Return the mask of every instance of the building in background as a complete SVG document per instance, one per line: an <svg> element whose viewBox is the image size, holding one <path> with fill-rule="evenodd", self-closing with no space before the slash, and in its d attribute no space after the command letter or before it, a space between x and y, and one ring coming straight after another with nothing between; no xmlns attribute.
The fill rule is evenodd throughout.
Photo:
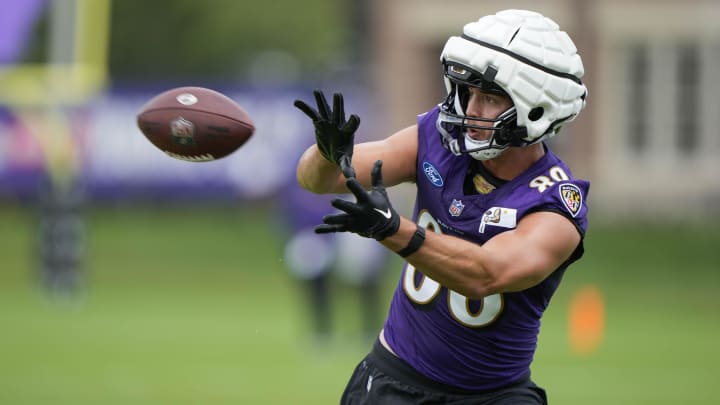
<svg viewBox="0 0 720 405"><path fill-rule="evenodd" d="M469 1L398 0L391 2L374 0L368 32L371 37L373 83L379 111L385 111L389 131L409 125L416 114L427 110L444 97L439 60L440 50L450 35L458 35L457 25L509 7L534 9L551 17L568 30L583 57L586 73L583 79L589 89L588 106L578 120L563 129L563 134L552 140L553 145L575 169L575 175L592 180L590 198L594 214L611 219L655 219L680 221L701 219L709 214L718 217L720 211L720 136L720 81L715 77L720 67L720 2L713 0L637 0L632 2L612 0L559 0L539 2Z"/></svg>

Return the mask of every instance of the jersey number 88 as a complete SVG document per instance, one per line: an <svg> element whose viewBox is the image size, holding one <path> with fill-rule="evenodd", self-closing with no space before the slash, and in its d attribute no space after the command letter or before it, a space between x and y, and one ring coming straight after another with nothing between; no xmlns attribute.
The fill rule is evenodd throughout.
<svg viewBox="0 0 720 405"><path fill-rule="evenodd" d="M466 297L452 290L448 290L448 306L450 314L456 321L465 326L475 328L486 326L496 320L503 308L503 299L502 294L494 294L483 298L476 310L471 310L471 301ZM407 297L416 304L424 305L433 301L443 288L440 284L431 278L419 272L412 264L408 263L403 276L403 288ZM418 225L434 232L441 233L441 229L439 225L429 212L423 210L418 219ZM415 281L417 272L420 276L419 282Z"/></svg>

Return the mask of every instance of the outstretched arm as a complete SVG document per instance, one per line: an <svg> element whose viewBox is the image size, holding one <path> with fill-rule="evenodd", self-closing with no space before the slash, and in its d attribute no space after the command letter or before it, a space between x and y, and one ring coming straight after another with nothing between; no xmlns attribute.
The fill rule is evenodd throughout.
<svg viewBox="0 0 720 405"><path fill-rule="evenodd" d="M478 245L453 236L436 233L429 229L426 233L425 243L414 253L406 257L407 261L428 276L442 285L472 299L476 299L497 293L523 290L537 285L569 258L580 242L581 237L576 228L568 219L559 214L551 212L536 212L525 217L518 223L517 228L502 233L492 238L483 245ZM416 231L417 225L408 219L402 217L398 232L380 242L393 252L403 249Z"/></svg>
<svg viewBox="0 0 720 405"><path fill-rule="evenodd" d="M415 181L417 146L417 126L412 126L402 130L383 140L363 143L355 145L352 162L358 180L364 187L369 187L371 182L371 172L375 161L383 160L383 173L387 187L404 182ZM316 145L312 145L304 152L299 161L296 172L298 183L304 188L315 193L321 194L336 193L348 193L345 183L345 179L339 167L324 158Z"/></svg>
<svg viewBox="0 0 720 405"><path fill-rule="evenodd" d="M497 235L482 246L453 236L422 229L410 220L399 215L393 208L384 187L382 173L382 161L374 164L370 191L366 191L355 178L346 179L347 186L356 198L355 202L335 198L331 204L342 212L326 216L323 224L315 228L317 233L338 232L353 232L365 237L374 238L391 250L398 253L423 273L444 286L472 299L477 299L497 293L519 291L529 288L541 282L570 257L580 242L581 237L574 225L565 217L555 212L535 212L521 219L516 228Z"/></svg>

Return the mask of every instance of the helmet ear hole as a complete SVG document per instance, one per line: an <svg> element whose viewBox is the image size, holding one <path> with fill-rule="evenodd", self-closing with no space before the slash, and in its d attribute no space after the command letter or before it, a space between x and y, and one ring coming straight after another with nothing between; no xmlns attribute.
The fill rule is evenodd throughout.
<svg viewBox="0 0 720 405"><path fill-rule="evenodd" d="M528 118L532 121L536 121L540 119L544 114L544 108L542 107L534 107L528 114Z"/></svg>

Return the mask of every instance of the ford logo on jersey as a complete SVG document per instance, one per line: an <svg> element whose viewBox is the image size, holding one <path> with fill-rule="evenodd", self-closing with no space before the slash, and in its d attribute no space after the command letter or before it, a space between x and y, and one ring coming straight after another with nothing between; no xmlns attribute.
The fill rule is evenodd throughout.
<svg viewBox="0 0 720 405"><path fill-rule="evenodd" d="M423 165L423 170L426 176L433 185L437 187L441 187L445 184L440 174L436 168L430 163L424 160Z"/></svg>

